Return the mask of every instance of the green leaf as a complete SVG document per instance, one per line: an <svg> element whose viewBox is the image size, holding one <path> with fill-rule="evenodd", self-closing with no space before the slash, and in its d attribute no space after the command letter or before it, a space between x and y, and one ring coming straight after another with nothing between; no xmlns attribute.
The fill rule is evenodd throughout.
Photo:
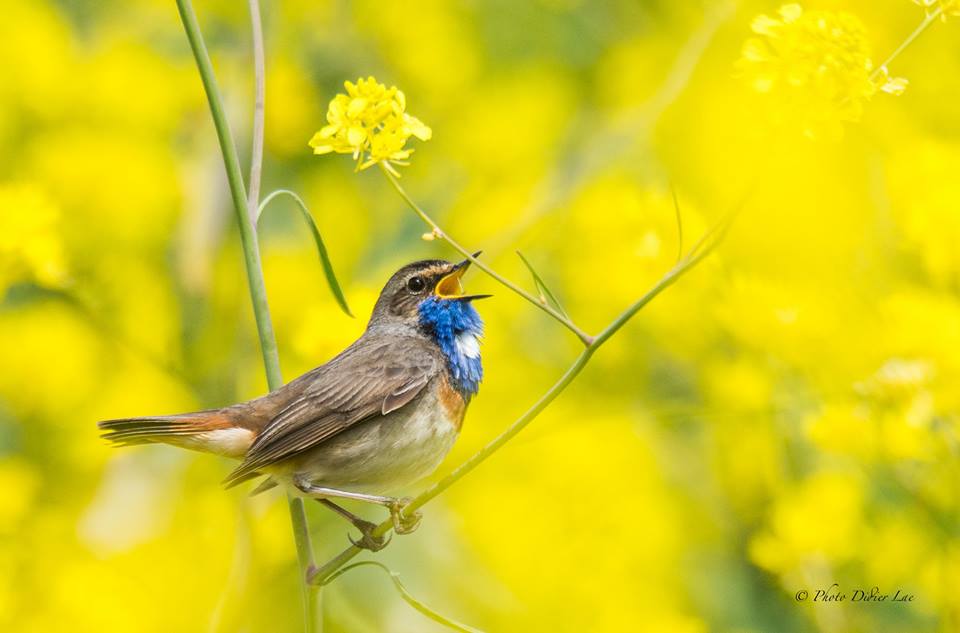
<svg viewBox="0 0 960 633"><path fill-rule="evenodd" d="M284 189L272 191L260 204L257 212L256 223L258 223L263 212L269 203L275 198L281 195L286 195L292 198L296 203L304 220L310 228L324 271L328 287L342 310L349 316L353 316L336 276L320 232L312 215L304 202L295 192Z"/></svg>
<svg viewBox="0 0 960 633"><path fill-rule="evenodd" d="M683 254L683 227L681 209L675 188L671 185L671 191L674 207L676 224L677 226L678 239L677 262L681 261Z"/></svg>
<svg viewBox="0 0 960 633"><path fill-rule="evenodd" d="M533 278L536 287L540 296L541 301L545 303L549 302L556 310L566 318L570 318L554 294L550 290L536 271L520 251L515 251L530 272Z"/></svg>
<svg viewBox="0 0 960 633"><path fill-rule="evenodd" d="M374 561L361 561L342 568L323 583L325 586L341 575L350 570L363 566L375 566L388 574L401 597L412 607L430 619L451 629L465 633L482 633L480 630L455 621L440 614L430 608L410 594L402 583L398 574L392 571L384 564Z"/></svg>

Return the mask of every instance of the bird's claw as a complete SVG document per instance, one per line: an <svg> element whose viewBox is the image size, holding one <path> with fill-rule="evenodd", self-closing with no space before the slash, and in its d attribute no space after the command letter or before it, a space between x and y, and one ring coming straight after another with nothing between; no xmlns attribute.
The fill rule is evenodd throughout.
<svg viewBox="0 0 960 633"><path fill-rule="evenodd" d="M363 536L359 539L355 540L353 537L348 535L348 538L354 546L374 552L384 549L390 542L392 537L386 536L377 536L373 533L377 526L373 523L364 521L365 522L354 524Z"/></svg>
<svg viewBox="0 0 960 633"><path fill-rule="evenodd" d="M420 512L416 511L409 515L405 515L403 511L411 500L408 498L403 498L395 501L390 507L391 519L393 523L394 530L397 534L404 535L414 532L419 526L422 516Z"/></svg>
<svg viewBox="0 0 960 633"><path fill-rule="evenodd" d="M385 548L391 542L391 537L376 537L369 533L365 533L360 539L355 539L351 536L348 535L348 538L353 545L362 549L368 550L372 552L376 552Z"/></svg>

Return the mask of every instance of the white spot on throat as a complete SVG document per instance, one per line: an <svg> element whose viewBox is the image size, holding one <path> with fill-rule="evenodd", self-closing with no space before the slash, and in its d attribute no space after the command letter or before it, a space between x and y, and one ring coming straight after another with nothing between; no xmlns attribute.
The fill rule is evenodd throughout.
<svg viewBox="0 0 960 633"><path fill-rule="evenodd" d="M455 342L457 351L464 356L472 359L479 358L480 354L480 349L478 337L474 333L466 331L456 335Z"/></svg>

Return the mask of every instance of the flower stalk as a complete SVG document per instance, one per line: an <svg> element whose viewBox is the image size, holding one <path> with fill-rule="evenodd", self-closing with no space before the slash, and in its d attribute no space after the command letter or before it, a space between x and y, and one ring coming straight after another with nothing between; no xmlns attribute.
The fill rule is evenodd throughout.
<svg viewBox="0 0 960 633"><path fill-rule="evenodd" d="M250 295L253 307L263 362L269 388L273 390L283 385L277 347L268 304L256 231L252 219L251 208L254 213L259 206L251 193L246 191L236 148L223 107L223 102L191 0L177 0L177 6L203 85L215 127L226 171L231 198L240 234ZM287 496L300 567L305 570L313 567L313 555L306 515L301 499ZM303 586L305 630L310 633L321 627L317 588ZM251 180L258 188L261 158L256 156L252 161ZM253 136L262 135L262 111L254 117L261 124ZM262 73L257 81L259 95L263 81ZM255 31L259 25L259 14L255 19ZM262 141L257 150L262 152Z"/></svg>
<svg viewBox="0 0 960 633"><path fill-rule="evenodd" d="M876 81L886 73L890 64L909 46L935 21L943 14L943 6L939 5L927 14L920 24L884 61L871 73L870 78L872 81Z"/></svg>

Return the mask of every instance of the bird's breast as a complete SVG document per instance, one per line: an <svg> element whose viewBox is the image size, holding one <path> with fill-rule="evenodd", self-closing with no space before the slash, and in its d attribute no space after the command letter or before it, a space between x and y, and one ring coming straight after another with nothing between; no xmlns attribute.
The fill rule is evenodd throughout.
<svg viewBox="0 0 960 633"><path fill-rule="evenodd" d="M281 481L295 474L305 476L316 485L358 492L384 494L397 490L430 474L435 470L452 447L459 433L466 407L465 400L445 374L436 377L416 399L396 411L368 420L342 432L296 459L272 470Z"/></svg>

